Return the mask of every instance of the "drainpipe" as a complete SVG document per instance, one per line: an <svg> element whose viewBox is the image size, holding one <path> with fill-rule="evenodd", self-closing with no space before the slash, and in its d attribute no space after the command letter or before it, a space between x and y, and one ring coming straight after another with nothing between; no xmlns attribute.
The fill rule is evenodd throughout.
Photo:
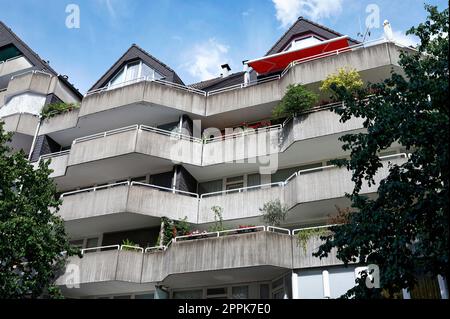
<svg viewBox="0 0 450 319"><path fill-rule="evenodd" d="M28 157L28 161L30 161L33 153L36 142L37 136L41 125L42 117L43 116L39 115L39 120L36 129L33 139L33 140L30 151Z"/></svg>

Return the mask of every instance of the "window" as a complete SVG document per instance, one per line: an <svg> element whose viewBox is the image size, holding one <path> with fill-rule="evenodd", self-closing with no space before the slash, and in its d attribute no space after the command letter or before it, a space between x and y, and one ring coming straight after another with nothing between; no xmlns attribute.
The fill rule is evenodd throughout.
<svg viewBox="0 0 450 319"><path fill-rule="evenodd" d="M70 245L80 249L84 248L83 247L84 240L82 239L80 240L76 240L70 241Z"/></svg>
<svg viewBox="0 0 450 319"><path fill-rule="evenodd" d="M303 271L298 274L298 297L301 299L323 299L324 297L323 283L322 274L322 270L311 270L307 271Z"/></svg>
<svg viewBox="0 0 450 319"><path fill-rule="evenodd" d="M227 299L227 288L210 288L208 289L207 290L207 299Z"/></svg>
<svg viewBox="0 0 450 319"><path fill-rule="evenodd" d="M173 299L202 299L203 295L203 290L199 289L201 290L178 291L174 292L173 295Z"/></svg>
<svg viewBox="0 0 450 319"><path fill-rule="evenodd" d="M324 41L315 36L308 36L301 38L295 39L288 45L284 51L290 51L297 50L312 46L321 42Z"/></svg>
<svg viewBox="0 0 450 319"><path fill-rule="evenodd" d="M243 176L238 176L236 177L227 178L226 181L226 190L232 190L242 188L244 187L244 181Z"/></svg>
<svg viewBox="0 0 450 319"><path fill-rule="evenodd" d="M270 299L270 285L268 284L261 284L260 287L260 299Z"/></svg>
<svg viewBox="0 0 450 319"><path fill-rule="evenodd" d="M0 48L0 62L17 57L21 55L21 53L13 44L9 44Z"/></svg>
<svg viewBox="0 0 450 319"><path fill-rule="evenodd" d="M108 87L112 88L116 88L121 86L125 84L133 83L134 80L143 79L161 79L164 77L152 68L151 68L140 60L126 64L113 78L109 83Z"/></svg>
<svg viewBox="0 0 450 319"><path fill-rule="evenodd" d="M200 183L198 185L198 191L200 195L206 193L210 193L215 192L222 191L222 181L221 179L219 180L212 181Z"/></svg>
<svg viewBox="0 0 450 319"><path fill-rule="evenodd" d="M249 287L247 286L239 286L237 287L232 287L232 299L248 299L249 295Z"/></svg>

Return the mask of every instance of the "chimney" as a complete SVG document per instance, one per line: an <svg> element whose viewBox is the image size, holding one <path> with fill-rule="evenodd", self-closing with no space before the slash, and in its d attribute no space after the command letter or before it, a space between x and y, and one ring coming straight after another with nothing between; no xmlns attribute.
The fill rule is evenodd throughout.
<svg viewBox="0 0 450 319"><path fill-rule="evenodd" d="M224 78L228 76L230 71L231 71L231 69L229 65L230 64L224 63L226 64L221 65L222 71L222 77Z"/></svg>

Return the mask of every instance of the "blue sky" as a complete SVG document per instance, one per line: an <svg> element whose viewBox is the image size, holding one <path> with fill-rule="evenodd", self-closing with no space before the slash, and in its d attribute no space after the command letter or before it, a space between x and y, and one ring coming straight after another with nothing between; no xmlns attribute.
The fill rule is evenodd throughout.
<svg viewBox="0 0 450 319"><path fill-rule="evenodd" d="M411 26L423 21L426 16L423 6L425 0L246 0L150 0L45 0L0 0L0 19L6 24L44 59L49 60L52 67L62 74L67 74L72 82L83 94L134 42L173 68L187 84L219 75L219 64L229 62L233 71L240 71L243 67L241 61L262 56L287 29L296 18L301 15L355 38L358 32L365 30L366 10L368 5L375 4L379 10L381 28L372 29L371 39L380 38L383 32L382 24L385 19L389 20L398 40L408 43L414 43L415 39L405 36L404 32ZM66 28L66 19L68 15L65 11L68 4L77 4L80 9L80 28ZM448 2L444 0L427 0L428 3L444 8Z"/></svg>

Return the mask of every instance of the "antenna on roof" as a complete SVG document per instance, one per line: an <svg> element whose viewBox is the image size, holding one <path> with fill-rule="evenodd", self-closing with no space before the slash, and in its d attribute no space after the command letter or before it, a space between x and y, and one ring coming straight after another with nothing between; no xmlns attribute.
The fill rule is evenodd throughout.
<svg viewBox="0 0 450 319"><path fill-rule="evenodd" d="M370 37L371 35L370 27L367 27L366 32L365 30L364 34L360 32L357 33L357 36L360 38L362 38L362 42L365 42L367 37Z"/></svg>

